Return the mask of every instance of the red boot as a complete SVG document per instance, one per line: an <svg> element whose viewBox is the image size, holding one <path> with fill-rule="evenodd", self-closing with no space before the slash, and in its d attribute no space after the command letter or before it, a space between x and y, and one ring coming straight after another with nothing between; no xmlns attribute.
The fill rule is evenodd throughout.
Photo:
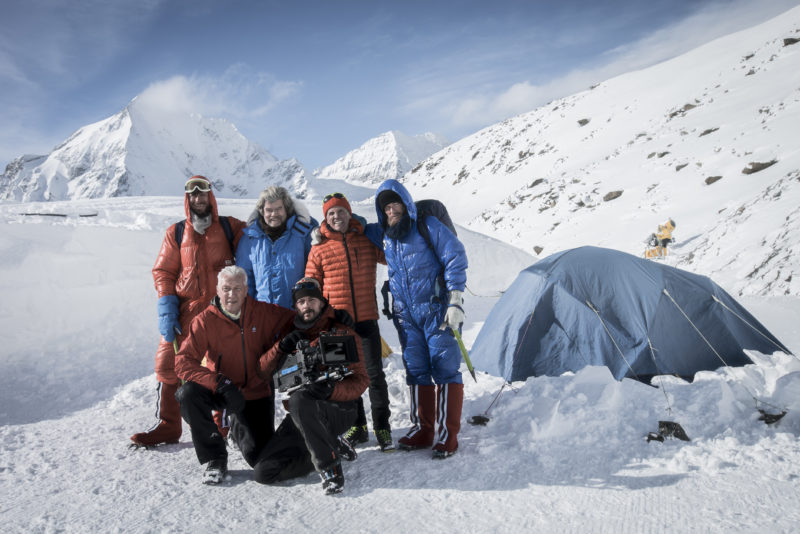
<svg viewBox="0 0 800 534"><path fill-rule="evenodd" d="M434 430L434 420L436 409L436 399L435 386L431 385L418 386L410 385L410 418L413 426L406 435L398 440L398 449L403 450L410 450L429 447L433 444Z"/></svg>
<svg viewBox="0 0 800 534"><path fill-rule="evenodd" d="M130 439L136 446L152 446L164 443L177 443L182 433L182 423L179 404L174 395L178 388L178 384L159 383L157 390L157 411L156 416L159 420L158 424L149 431L135 434Z"/></svg>
<svg viewBox="0 0 800 534"><path fill-rule="evenodd" d="M460 423L463 401L463 383L450 383L437 386L437 418L438 430L437 441L433 448L433 459L442 459L454 455L458 448L457 436L460 429Z"/></svg>

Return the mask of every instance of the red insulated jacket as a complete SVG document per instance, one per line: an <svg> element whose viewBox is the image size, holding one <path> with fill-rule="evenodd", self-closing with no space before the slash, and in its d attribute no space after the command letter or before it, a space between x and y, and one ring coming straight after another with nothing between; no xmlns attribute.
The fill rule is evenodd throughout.
<svg viewBox="0 0 800 534"><path fill-rule="evenodd" d="M179 315L192 317L204 309L216 294L217 274L223 267L234 264L234 257L224 231L219 222L217 203L213 191L208 193L212 214L212 225L202 234L197 233L192 226L188 194L185 198L186 225L181 244L179 249L175 237L175 225L170 226L166 233L152 271L155 288L159 298L165 295L178 295L180 304ZM235 240L234 251L245 226L244 222L232 217L228 217Z"/></svg>
<svg viewBox="0 0 800 534"><path fill-rule="evenodd" d="M217 299L197 316L192 322L189 334L181 346L175 360L175 369L180 380L196 382L212 391L216 389L218 374L224 375L232 380L248 400L266 397L272 393L272 381L263 379L258 373L259 358L274 344L293 329L292 322L295 315L293 311L272 304L260 302L247 295L238 324L226 316L216 304ZM206 367L201 363L206 358Z"/></svg>
<svg viewBox="0 0 800 534"><path fill-rule="evenodd" d="M312 246L306 266L305 276L315 278L321 283L324 296L334 308L347 310L356 322L379 319L375 292L376 284L376 263L386 263L383 251L370 242L358 220L352 218L347 232L343 233L332 230L324 221L319 228L324 240L319 244Z"/></svg>
<svg viewBox="0 0 800 534"><path fill-rule="evenodd" d="M354 372L335 384L334 390L329 400L341 402L356 400L363 394L369 383L369 378L365 369L361 342L355 343L358 353L359 361L350 365L350 369ZM311 346L318 346L320 333L329 332L339 335L354 335L358 341L358 336L353 329L335 321L334 312L332 306L327 306L312 327L305 331L306 336L310 341ZM276 344L262 356L259 362L259 373L264 380L271 380L285 354Z"/></svg>

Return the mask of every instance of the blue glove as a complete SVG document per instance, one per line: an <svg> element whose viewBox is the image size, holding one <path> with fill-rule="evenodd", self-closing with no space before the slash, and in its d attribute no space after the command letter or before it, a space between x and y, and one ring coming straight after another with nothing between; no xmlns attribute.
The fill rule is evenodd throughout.
<svg viewBox="0 0 800 534"><path fill-rule="evenodd" d="M176 333L182 334L178 320L179 312L179 301L177 295L164 295L158 299L158 314L159 330L165 341L170 342L174 341Z"/></svg>

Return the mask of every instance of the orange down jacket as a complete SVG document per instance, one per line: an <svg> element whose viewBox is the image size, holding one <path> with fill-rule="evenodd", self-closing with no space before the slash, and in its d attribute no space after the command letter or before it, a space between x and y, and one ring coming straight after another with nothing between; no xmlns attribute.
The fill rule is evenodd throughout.
<svg viewBox="0 0 800 534"><path fill-rule="evenodd" d="M383 251L370 242L358 220L352 218L347 232L343 233L333 230L324 221L320 227L323 241L311 247L304 276L316 278L321 284L324 295L333 308L347 310L356 322L379 319L376 297L376 263L386 263Z"/></svg>
<svg viewBox="0 0 800 534"><path fill-rule="evenodd" d="M192 321L209 303L216 294L216 278L219 271L227 265L233 265L233 258L227 238L219 222L216 201L213 192L209 192L209 202L212 212L212 225L201 235L192 228L188 195L185 195L185 212L187 217L180 250L175 239L175 225L171 225L166 233L152 271L155 288L159 298L165 295L176 295L179 299L179 322L181 330L184 334L188 332ZM155 370L158 381L177 385L178 379L175 373L175 352L172 344L167 342L162 338L155 355ZM228 217L236 243L240 239L245 223L232 217ZM179 345L186 335L180 335L176 337Z"/></svg>
<svg viewBox="0 0 800 534"><path fill-rule="evenodd" d="M357 349L359 361L348 365L353 374L346 376L343 380L336 382L329 400L340 402L356 400L363 394L369 384L369 378L366 372L361 342L354 343ZM321 312L317 321L304 332L311 346L318 346L320 333L329 332L336 335L352 335L359 339L353 329L335 321L334 310L331 306L326 306ZM271 380L285 354L279 347L277 342L273 347L262 356L259 362L259 373L263 380ZM320 367L323 371L325 366Z"/></svg>
<svg viewBox="0 0 800 534"><path fill-rule="evenodd" d="M216 294L217 274L223 267L234 264L234 256L231 252L231 247L219 222L217 203L213 191L208 193L213 222L203 235L198 233L192 227L188 195L184 195L185 199L186 225L179 250L175 238L175 225L171 225L166 233L152 271L155 288L159 298L165 295L177 295L180 303L179 313L182 317L187 314L192 317L204 309ZM244 222L232 217L228 217L234 237L234 251L245 226Z"/></svg>
<svg viewBox="0 0 800 534"><path fill-rule="evenodd" d="M292 322L295 315L293 311L271 304L258 301L247 295L240 317L241 326L223 314L216 304L208 305L192 322L189 334L181 346L175 360L175 370L180 379L197 383L212 391L216 389L218 373L228 377L239 387L247 400L262 398L272 394L271 376L265 379L258 375L259 358L274 344L293 329ZM201 363L206 357L206 367Z"/></svg>

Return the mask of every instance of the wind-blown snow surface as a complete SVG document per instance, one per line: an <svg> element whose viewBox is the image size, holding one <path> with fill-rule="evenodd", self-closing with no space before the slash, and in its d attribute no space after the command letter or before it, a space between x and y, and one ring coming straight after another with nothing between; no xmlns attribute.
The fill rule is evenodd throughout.
<svg viewBox="0 0 800 534"><path fill-rule="evenodd" d="M158 334L150 269L167 225L183 217L181 197L145 197L118 199L0 205L0 271L2 275L0 409L0 522L3 532L576 532L630 532L686 531L792 532L800 522L800 405L800 362L790 355L754 356L759 363L742 368L701 373L692 384L666 377L660 390L628 380L616 383L604 368L588 368L573 376L533 379L507 387L492 405L503 380L480 373L476 384L465 371L465 401L459 453L444 461L431 461L429 451L380 453L372 440L355 461L345 465L346 489L339 497L323 496L316 474L271 487L258 485L236 450L229 452L233 480L220 487L204 486L186 426L180 443L150 451L128 451L128 436L152 424L155 381L152 368ZM493 239L459 228L470 258L464 338L470 346L496 297L533 258ZM800 300L795 296L747 297L741 301L795 353L800 349ZM396 353L386 361L396 439L408 429L407 393L401 360ZM644 438L663 418L680 422L693 441L645 442ZM780 423L772 427L758 421L752 396L790 411ZM245 218L255 201L221 200L221 213ZM399 350L394 328L382 319L381 332L393 348ZM466 417L488 411L487 427L466 425ZM371 199L366 197L353 208L374 221ZM68 217L25 216L21 214L47 211ZM318 217L318 198L309 204ZM591 228L581 238L591 241Z"/></svg>

